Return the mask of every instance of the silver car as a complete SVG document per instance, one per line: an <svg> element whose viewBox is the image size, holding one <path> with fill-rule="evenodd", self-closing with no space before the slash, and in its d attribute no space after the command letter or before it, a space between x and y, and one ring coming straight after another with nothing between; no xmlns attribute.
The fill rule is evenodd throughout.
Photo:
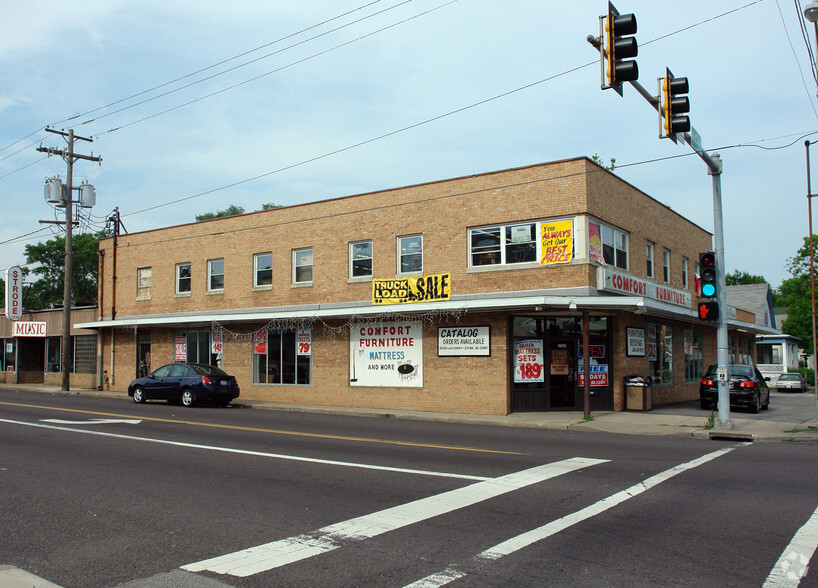
<svg viewBox="0 0 818 588"><path fill-rule="evenodd" d="M800 392L806 392L806 383L804 377L798 373L787 373L781 375L778 379L776 386L777 390L781 391Z"/></svg>

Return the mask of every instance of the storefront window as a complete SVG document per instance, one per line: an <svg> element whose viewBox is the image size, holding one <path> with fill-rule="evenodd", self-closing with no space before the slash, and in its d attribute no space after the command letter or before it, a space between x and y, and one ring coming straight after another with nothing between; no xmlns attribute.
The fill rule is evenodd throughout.
<svg viewBox="0 0 818 588"><path fill-rule="evenodd" d="M311 335L309 330L289 331L272 331L258 330L254 338L253 353L253 384L276 384L307 385L311 383L311 343L305 347L304 343L305 339L311 342Z"/></svg>
<svg viewBox="0 0 818 588"><path fill-rule="evenodd" d="M648 324L647 345L651 375L654 385L673 383L673 367L672 328L666 325Z"/></svg>
<svg viewBox="0 0 818 588"><path fill-rule="evenodd" d="M685 329L684 334L685 375L685 382L694 382L700 380L703 375L703 337L701 331L697 329Z"/></svg>
<svg viewBox="0 0 818 588"><path fill-rule="evenodd" d="M96 335L78 335L73 337L74 347L74 373L96 373L97 355L97 346Z"/></svg>

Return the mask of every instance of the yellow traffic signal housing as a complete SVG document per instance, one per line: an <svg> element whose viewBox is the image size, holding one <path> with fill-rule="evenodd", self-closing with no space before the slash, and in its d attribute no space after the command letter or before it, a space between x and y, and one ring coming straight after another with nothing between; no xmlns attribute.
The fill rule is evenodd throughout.
<svg viewBox="0 0 818 588"><path fill-rule="evenodd" d="M603 62L603 88L613 88L622 96L622 82L638 80L638 66L635 60L628 60L638 55L638 44L634 36L637 31L637 22L634 14L620 14L610 1L607 14L605 17L604 36L605 43L600 55Z"/></svg>
<svg viewBox="0 0 818 588"><path fill-rule="evenodd" d="M686 115L690 108L688 96L683 95L689 93L689 85L687 77L675 78L670 70L666 68L666 76L660 80L661 94L663 101L660 108L660 118L664 119L661 125L660 137L669 137L675 142L677 133L685 133L691 130L690 118Z"/></svg>

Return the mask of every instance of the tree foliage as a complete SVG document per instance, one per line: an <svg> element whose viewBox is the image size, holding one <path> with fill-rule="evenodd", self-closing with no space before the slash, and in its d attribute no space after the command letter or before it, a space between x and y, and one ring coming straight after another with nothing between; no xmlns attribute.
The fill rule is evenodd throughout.
<svg viewBox="0 0 818 588"><path fill-rule="evenodd" d="M237 215L244 214L246 210L242 207L234 204L232 204L225 209L201 214L195 216L196 221L199 222L216 218L220 218Z"/></svg>
<svg viewBox="0 0 818 588"><path fill-rule="evenodd" d="M763 276L750 274L746 272L738 270L734 270L734 273L726 274L725 278L727 286L755 284L769 284Z"/></svg>
<svg viewBox="0 0 818 588"><path fill-rule="evenodd" d="M813 354L812 333L812 298L810 268L810 255L809 238L805 236L803 246L797 251L796 255L788 259L787 269L793 277L783 281L778 292L780 305L788 308L788 317L780 327L784 333L792 335L801 339L801 347L805 349L808 354ZM815 263L815 248L818 243L818 236L813 236L813 263Z"/></svg>
<svg viewBox="0 0 818 588"><path fill-rule="evenodd" d="M26 264L35 267L23 269L25 274L38 276L37 280L26 290L25 307L32 309L48 308L53 304L62 304L64 295L65 240L62 235L44 243L31 244L25 246ZM100 234L78 234L72 238L72 301L97 304L98 259L98 245Z"/></svg>

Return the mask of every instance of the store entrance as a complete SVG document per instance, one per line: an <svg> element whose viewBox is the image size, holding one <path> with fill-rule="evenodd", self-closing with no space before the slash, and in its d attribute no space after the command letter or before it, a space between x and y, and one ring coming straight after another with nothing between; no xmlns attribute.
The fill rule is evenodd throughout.
<svg viewBox="0 0 818 588"><path fill-rule="evenodd" d="M578 406L577 397L576 374L576 359L575 355L576 341L571 339L548 339L544 341L546 352L546 386L550 410L567 409L575 410Z"/></svg>

